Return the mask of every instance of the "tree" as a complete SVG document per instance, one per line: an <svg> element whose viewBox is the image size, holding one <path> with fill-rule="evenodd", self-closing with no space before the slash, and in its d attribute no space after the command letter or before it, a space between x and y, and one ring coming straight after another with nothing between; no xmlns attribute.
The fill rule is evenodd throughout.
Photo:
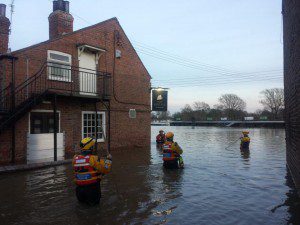
<svg viewBox="0 0 300 225"><path fill-rule="evenodd" d="M231 119L242 119L242 118L244 115L243 109L244 110L246 106L246 104L241 98L234 94L223 94L219 99L220 106L219 104L220 109L223 109L224 113Z"/></svg>
<svg viewBox="0 0 300 225"><path fill-rule="evenodd" d="M264 107L264 108L272 113L274 119L278 119L280 113L283 111L284 107L284 90L281 88L274 88L272 89L266 89L261 92L262 96L262 100L260 100L260 102Z"/></svg>
<svg viewBox="0 0 300 225"><path fill-rule="evenodd" d="M154 121L158 118L157 117L155 113L153 112L151 112L151 120Z"/></svg>
<svg viewBox="0 0 300 225"><path fill-rule="evenodd" d="M200 111L209 112L210 108L209 104L208 104L204 102L196 101L198 102L194 102L193 107L195 111Z"/></svg>
<svg viewBox="0 0 300 225"><path fill-rule="evenodd" d="M182 120L186 121L193 120L194 120L193 110L191 106L188 104L187 103L184 107L184 108L181 109L181 112Z"/></svg>
<svg viewBox="0 0 300 225"><path fill-rule="evenodd" d="M179 120L180 121L182 116L180 112L175 112L172 116L173 120L176 120L174 121Z"/></svg>
<svg viewBox="0 0 300 225"><path fill-rule="evenodd" d="M246 108L246 104L241 98L234 94L223 94L219 99L220 104L224 109L231 110L241 110L241 111L245 109Z"/></svg>
<svg viewBox="0 0 300 225"><path fill-rule="evenodd" d="M219 109L214 107L214 109L213 107L207 115L207 117L209 117L213 119L214 120L220 120L220 119L222 116L222 110Z"/></svg>
<svg viewBox="0 0 300 225"><path fill-rule="evenodd" d="M171 119L170 118L170 112L168 111L161 111L163 112L158 112L156 113L156 117L158 121L165 120Z"/></svg>
<svg viewBox="0 0 300 225"><path fill-rule="evenodd" d="M210 110L210 106L207 103L198 101L193 103L194 113L195 120L206 120L207 116L207 114L208 114Z"/></svg>

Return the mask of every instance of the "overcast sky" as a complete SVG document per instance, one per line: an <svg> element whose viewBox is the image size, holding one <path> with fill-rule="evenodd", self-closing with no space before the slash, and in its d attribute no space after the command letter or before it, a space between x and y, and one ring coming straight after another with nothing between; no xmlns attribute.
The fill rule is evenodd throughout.
<svg viewBox="0 0 300 225"><path fill-rule="evenodd" d="M282 40L281 0L190 0L186 1L178 0L127 0L70 0L70 9L75 19L74 26L76 30L112 17L117 17L128 36L138 51L141 58L153 78L153 86L169 87L169 108L171 112L179 110L186 104L191 104L195 101L204 101L213 106L221 94L235 93L247 102L247 111L254 111L261 107L259 103L260 96L259 92L266 88L283 87L282 72L283 65ZM13 18L11 45L13 51L48 39L48 16L52 10L52 0L15 0L15 10ZM0 0L1 3L10 4L11 0Z"/></svg>

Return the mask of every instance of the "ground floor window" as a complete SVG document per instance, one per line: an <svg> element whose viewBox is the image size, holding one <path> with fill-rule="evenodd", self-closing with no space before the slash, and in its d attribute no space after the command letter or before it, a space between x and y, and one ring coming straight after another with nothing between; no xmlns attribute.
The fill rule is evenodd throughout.
<svg viewBox="0 0 300 225"><path fill-rule="evenodd" d="M96 119L96 112L90 111L83 111L82 114L82 138L89 137L96 138L96 135L97 137L97 141L99 142L103 142L105 139L105 113L103 112L97 112L97 122ZM96 134L96 123L97 124L97 136Z"/></svg>
<svg viewBox="0 0 300 225"><path fill-rule="evenodd" d="M31 112L30 115L30 133L33 134L54 133L54 117L53 112ZM58 129L59 129L59 113L57 113L56 116L57 116L56 120Z"/></svg>

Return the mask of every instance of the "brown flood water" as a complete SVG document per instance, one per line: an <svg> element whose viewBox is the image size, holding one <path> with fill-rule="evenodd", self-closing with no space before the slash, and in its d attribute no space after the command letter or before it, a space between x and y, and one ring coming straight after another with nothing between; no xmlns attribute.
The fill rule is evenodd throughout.
<svg viewBox="0 0 300 225"><path fill-rule="evenodd" d="M4 175L0 175L0 224L68 224L72 225L83 224L221 224L300 224L299 200L295 196L293 186L287 174L285 162L285 135L284 130L262 129L249 129L252 140L250 154L241 154L237 143L232 144L240 135L241 129L204 127L164 127L165 131L172 130L175 134L175 138L184 150L183 158L186 166L184 170L165 170L162 166L161 150L157 148L154 139L160 127L152 127L152 140L151 145L142 149L130 149L125 152L113 152L113 172L103 179L102 186L102 198L99 206L92 207L79 204L75 198L72 169L70 165Z"/></svg>

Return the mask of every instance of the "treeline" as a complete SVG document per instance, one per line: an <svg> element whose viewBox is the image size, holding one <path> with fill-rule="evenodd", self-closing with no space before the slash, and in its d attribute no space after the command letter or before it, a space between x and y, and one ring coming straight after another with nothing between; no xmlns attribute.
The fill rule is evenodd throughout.
<svg viewBox="0 0 300 225"><path fill-rule="evenodd" d="M152 120L166 120L171 119L171 120L194 121L201 121L212 120L216 121L221 120L243 120L247 117L251 117L247 119L249 119L260 120L283 120L284 102L284 96L283 89L279 88L275 88L271 89L267 89L261 92L261 99L259 103L263 105L263 110L258 110L254 113L249 113L245 111L246 105L245 101L235 94L225 94L221 96L218 100L218 104L212 107L208 104L204 102L200 101L195 102L191 105L187 104L180 110L182 111L177 112L172 115L168 112L157 112L156 114L152 114Z"/></svg>

